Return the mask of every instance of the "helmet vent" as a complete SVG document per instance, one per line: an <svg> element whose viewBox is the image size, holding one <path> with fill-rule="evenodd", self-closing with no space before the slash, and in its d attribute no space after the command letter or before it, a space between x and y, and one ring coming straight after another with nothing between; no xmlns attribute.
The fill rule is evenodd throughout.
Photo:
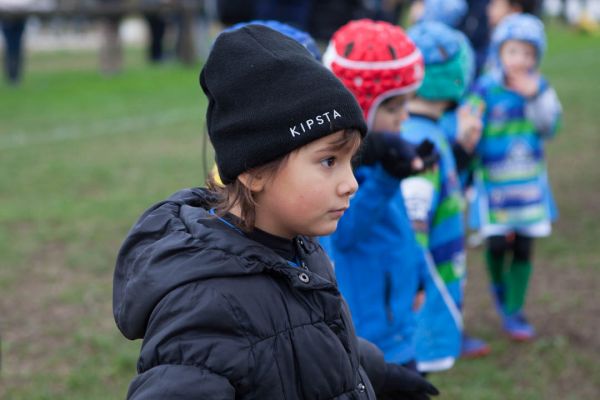
<svg viewBox="0 0 600 400"><path fill-rule="evenodd" d="M397 59L396 52L392 46L390 45L387 46L390 53L392 57L392 59Z"/></svg>
<svg viewBox="0 0 600 400"><path fill-rule="evenodd" d="M352 51L354 46L354 42L350 42L346 47L344 52L344 56L347 57L349 56Z"/></svg>

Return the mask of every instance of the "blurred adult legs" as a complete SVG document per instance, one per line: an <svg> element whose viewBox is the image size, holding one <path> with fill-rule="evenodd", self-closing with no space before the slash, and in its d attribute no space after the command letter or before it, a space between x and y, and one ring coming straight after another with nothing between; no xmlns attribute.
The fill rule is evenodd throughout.
<svg viewBox="0 0 600 400"><path fill-rule="evenodd" d="M20 81L23 63L22 44L22 39L26 21L26 18L16 18L12 19L7 19L2 21L2 29L5 41L5 50L4 61L5 77L10 84L16 84Z"/></svg>

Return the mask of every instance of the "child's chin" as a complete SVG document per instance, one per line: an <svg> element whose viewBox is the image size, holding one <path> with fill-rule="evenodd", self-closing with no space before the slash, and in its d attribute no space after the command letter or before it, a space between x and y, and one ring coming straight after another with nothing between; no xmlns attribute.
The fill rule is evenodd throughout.
<svg viewBox="0 0 600 400"><path fill-rule="evenodd" d="M337 221L336 221L321 229L320 229L317 231L319 232L312 236L327 236L333 233L334 233L337 228Z"/></svg>

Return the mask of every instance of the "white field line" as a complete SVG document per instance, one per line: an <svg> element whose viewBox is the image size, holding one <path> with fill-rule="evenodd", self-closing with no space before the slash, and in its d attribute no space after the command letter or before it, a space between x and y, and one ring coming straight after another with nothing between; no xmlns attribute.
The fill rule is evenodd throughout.
<svg viewBox="0 0 600 400"><path fill-rule="evenodd" d="M200 107L186 109L178 109L160 112L150 115L122 117L122 118L100 121L85 126L77 126L73 125L69 126L53 128L45 132L37 132L33 135L25 132L10 132L7 134L0 134L0 151L70 140L85 139L104 136L124 134L142 130L144 128L165 126L175 122L189 120L198 113L202 112ZM200 123L198 127L198 132L202 132L202 126Z"/></svg>

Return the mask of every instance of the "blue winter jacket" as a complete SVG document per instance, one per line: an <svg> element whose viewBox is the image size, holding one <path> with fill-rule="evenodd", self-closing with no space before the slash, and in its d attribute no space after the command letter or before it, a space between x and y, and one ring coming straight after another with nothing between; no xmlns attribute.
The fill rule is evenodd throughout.
<svg viewBox="0 0 600 400"><path fill-rule="evenodd" d="M349 305L358 335L376 344L384 353L387 362L404 363L415 359L413 337L415 324L412 306L425 266L424 254L417 243L403 203L399 180L386 173L381 165L359 167L355 173L359 184L359 189L351 201L351 205L339 222L336 232L324 240L334 261L336 275L340 289Z"/></svg>
<svg viewBox="0 0 600 400"><path fill-rule="evenodd" d="M427 252L428 268L425 283L425 302L417 317L417 329L415 335L418 368L423 371L436 371L450 368L460 353L462 330L461 306L462 302L462 286L464 282L465 268L463 209L463 202L453 154L447 139L437 121L421 115L413 115L403 124L402 131L403 138L415 144L427 139L433 142L440 157L437 169L403 180L402 189L409 216L415 225L417 238Z"/></svg>
<svg viewBox="0 0 600 400"><path fill-rule="evenodd" d="M548 224L557 218L557 211L547 174L544 150L545 140L552 138L560 127L562 108L555 91L544 78L540 78L538 94L532 98L527 98L505 86L503 75L498 71L493 71L479 79L467 101L474 106L483 106L485 111L482 117L484 129L476 150L477 159L475 175L476 190L477 196L470 214L470 223L473 228L482 230L485 235L488 228L498 229L503 228L509 231L516 229L526 229L539 224Z"/></svg>

